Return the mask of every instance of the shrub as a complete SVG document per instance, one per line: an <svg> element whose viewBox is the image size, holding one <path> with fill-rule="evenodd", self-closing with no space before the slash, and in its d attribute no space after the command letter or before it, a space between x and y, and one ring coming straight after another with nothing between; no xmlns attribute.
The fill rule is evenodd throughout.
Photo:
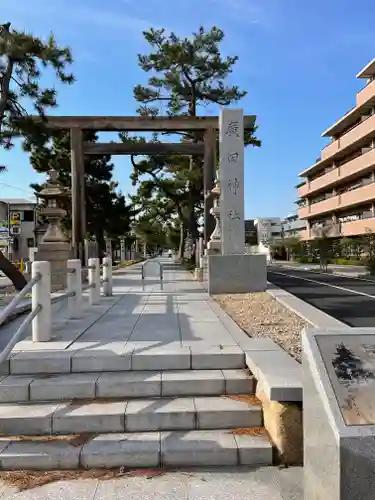
<svg viewBox="0 0 375 500"><path fill-rule="evenodd" d="M354 258L344 259L346 258L339 258L333 260L333 263L339 265L346 265L350 266L351 265L356 266L361 265L365 265L365 261L364 263L362 260Z"/></svg>

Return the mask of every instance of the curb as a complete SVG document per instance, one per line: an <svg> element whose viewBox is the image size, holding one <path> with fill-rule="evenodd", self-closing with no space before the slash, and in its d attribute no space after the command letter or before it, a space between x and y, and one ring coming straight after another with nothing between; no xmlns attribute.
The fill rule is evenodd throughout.
<svg viewBox="0 0 375 500"><path fill-rule="evenodd" d="M349 326L306 302L283 289L278 287L268 281L268 286L267 291L275 300L314 327L319 328L350 328Z"/></svg>

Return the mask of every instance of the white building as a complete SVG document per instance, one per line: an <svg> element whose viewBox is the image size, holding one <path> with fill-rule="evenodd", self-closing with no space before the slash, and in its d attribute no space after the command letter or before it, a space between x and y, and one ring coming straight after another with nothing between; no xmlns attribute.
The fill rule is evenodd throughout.
<svg viewBox="0 0 375 500"><path fill-rule="evenodd" d="M281 218L277 217L275 218L263 218L255 219L254 223L257 229L257 236L258 244L268 244L272 241L282 238L282 222Z"/></svg>

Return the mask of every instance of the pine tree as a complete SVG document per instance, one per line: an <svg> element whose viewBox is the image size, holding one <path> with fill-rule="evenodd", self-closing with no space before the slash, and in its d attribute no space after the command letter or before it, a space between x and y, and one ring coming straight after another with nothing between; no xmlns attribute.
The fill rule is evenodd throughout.
<svg viewBox="0 0 375 500"><path fill-rule="evenodd" d="M236 86L226 85L226 78L232 73L238 56L223 57L220 52L220 46L224 38L224 32L215 26L207 31L201 26L198 32L193 34L191 38L182 38L173 33L167 35L164 29L144 31L143 36L150 46L150 54L138 56L140 68L147 73L152 73L147 85L137 85L134 90L135 99L140 105L137 111L140 115L157 116L163 106L168 116L198 116L200 109L209 104L226 106L238 102L247 94ZM134 176L136 182L145 177L153 183L155 188L173 200L182 223L194 239L198 238L197 219L202 209L203 193L203 163L200 157L189 158L185 157L157 157L153 156L139 162L133 160ZM260 142L254 135L257 128L255 125L253 130L245 133L245 144L260 147ZM201 133L181 133L182 140L193 142L201 141L203 137ZM121 136L124 141L130 140L126 134Z"/></svg>
<svg viewBox="0 0 375 500"><path fill-rule="evenodd" d="M105 235L115 240L129 232L131 211L126 204L124 195L118 192L118 184L113 181L113 172L114 166L109 155L91 155L85 157L85 181L87 236L94 236L97 242L99 254L103 254L105 247ZM32 145L30 153L30 163L37 172L45 173L53 167L58 171L58 181L69 190L71 183L70 136L66 131L54 132L51 143L41 147L37 145ZM67 216L64 221L64 225L67 231L71 231L71 199L67 196L64 207L67 212ZM84 131L84 141L94 143L98 138L94 131ZM42 185L35 184L31 186L37 193L42 189Z"/></svg>
<svg viewBox="0 0 375 500"><path fill-rule="evenodd" d="M14 144L14 139L18 137L23 138L26 151L33 145L42 145L48 140L48 132L44 125L45 111L57 105L55 88L41 88L40 81L43 69L52 68L56 74L57 80L63 83L70 84L74 81L73 75L65 70L72 62L71 49L59 47L53 35L45 42L33 35L23 32L11 29L11 23L0 25L0 148L10 149ZM24 277L11 262L10 263L0 251L0 269L13 283L16 289L21 290L27 282ZM42 119L37 124L29 115L36 112ZM5 166L1 166L4 171Z"/></svg>

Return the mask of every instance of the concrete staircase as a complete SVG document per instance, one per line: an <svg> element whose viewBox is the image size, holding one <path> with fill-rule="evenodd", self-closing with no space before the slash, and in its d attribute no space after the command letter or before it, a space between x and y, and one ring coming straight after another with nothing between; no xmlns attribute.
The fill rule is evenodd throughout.
<svg viewBox="0 0 375 500"><path fill-rule="evenodd" d="M245 367L245 354L237 347L198 349L181 347L173 350L153 348L130 353L94 350L20 352L11 357L0 384L0 464L2 469L57 469L129 467L243 465L272 465L272 446L262 428L262 410L254 395L254 380Z"/></svg>

